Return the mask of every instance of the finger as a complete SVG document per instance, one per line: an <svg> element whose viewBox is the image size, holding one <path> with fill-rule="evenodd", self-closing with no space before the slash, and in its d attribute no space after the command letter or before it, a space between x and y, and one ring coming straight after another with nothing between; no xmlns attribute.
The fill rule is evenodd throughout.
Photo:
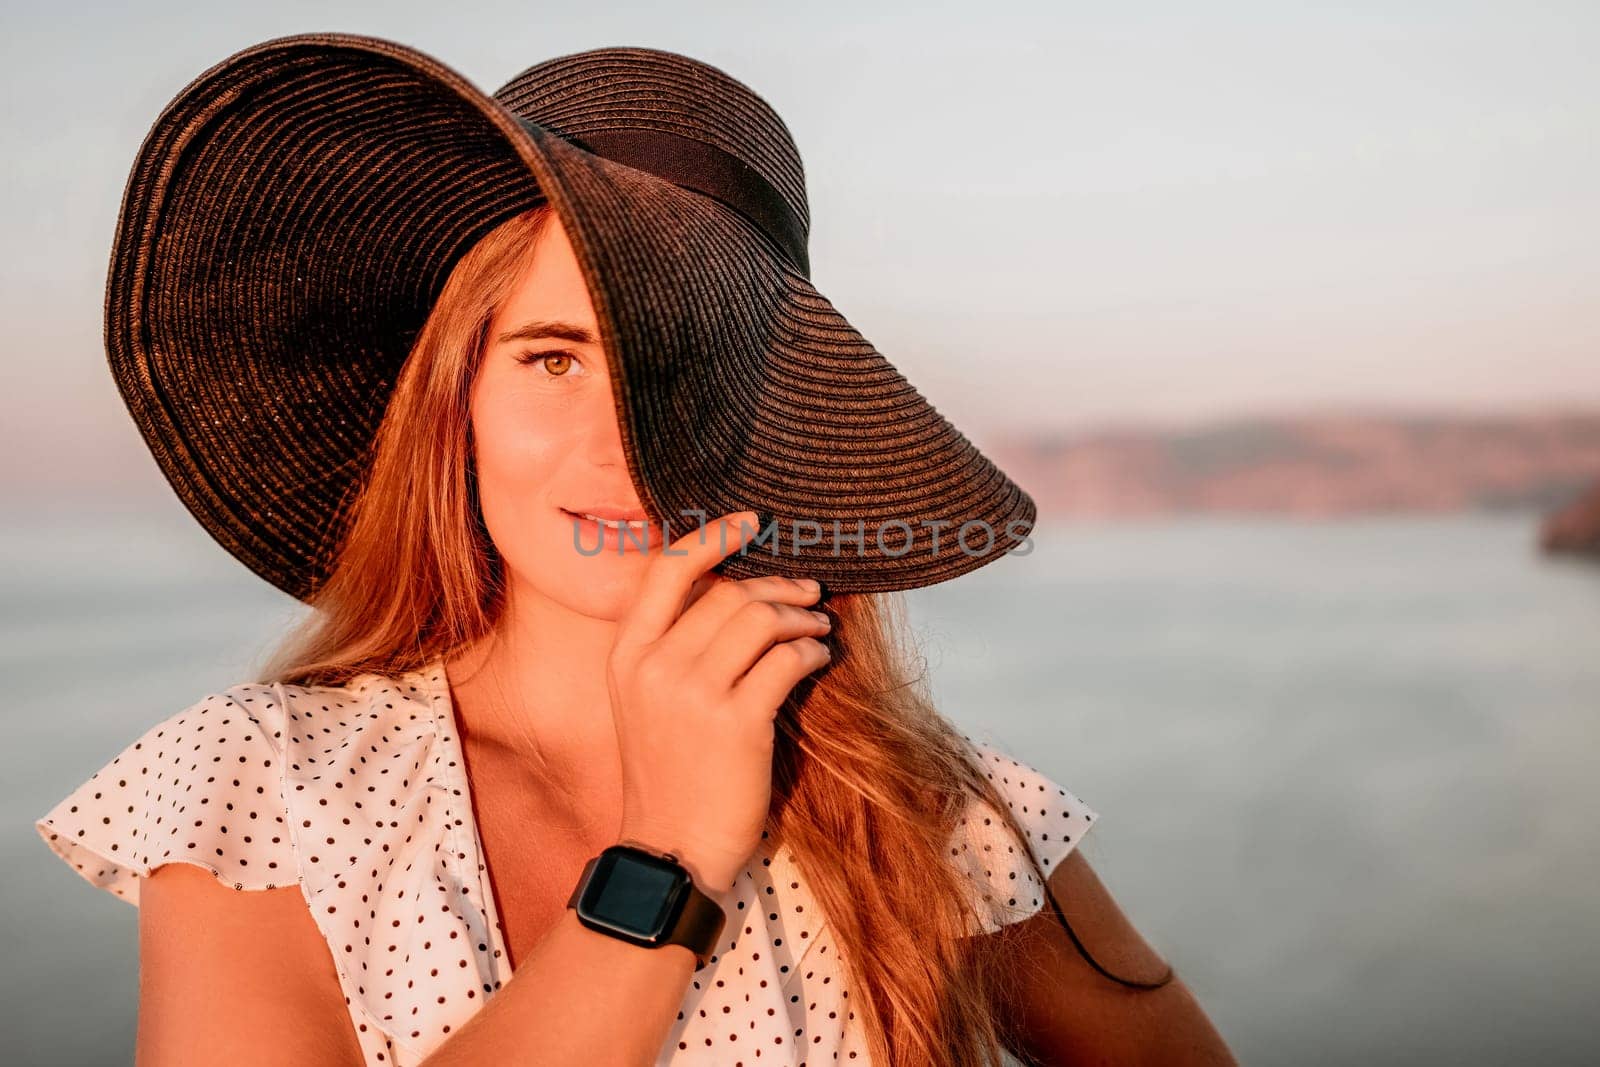
<svg viewBox="0 0 1600 1067"><path fill-rule="evenodd" d="M808 608L769 601L752 601L733 614L716 634L694 664L695 671L717 690L731 690L772 648L798 638L824 639L832 630L825 616L820 619Z"/></svg>
<svg viewBox="0 0 1600 1067"><path fill-rule="evenodd" d="M812 591L801 581L783 576L764 576L756 578L737 580L721 578L685 610L658 643L664 647L670 645L682 655L698 658L716 639L716 635L743 606L753 600L804 606L819 600L820 590Z"/></svg>
<svg viewBox="0 0 1600 1067"><path fill-rule="evenodd" d="M618 633L618 642L643 644L658 639L679 616L696 581L718 562L740 548L757 532L758 516L752 510L730 514L685 534L671 543L666 550L650 559L632 605Z"/></svg>
<svg viewBox="0 0 1600 1067"><path fill-rule="evenodd" d="M709 570L695 579L687 596L680 617L699 600L711 590L721 585L734 581L719 574L713 570Z"/></svg>
<svg viewBox="0 0 1600 1067"><path fill-rule="evenodd" d="M802 637L773 646L731 689L732 698L738 707L766 709L770 717L775 718L784 701L799 682L809 674L826 668L832 661L828 644L811 637Z"/></svg>

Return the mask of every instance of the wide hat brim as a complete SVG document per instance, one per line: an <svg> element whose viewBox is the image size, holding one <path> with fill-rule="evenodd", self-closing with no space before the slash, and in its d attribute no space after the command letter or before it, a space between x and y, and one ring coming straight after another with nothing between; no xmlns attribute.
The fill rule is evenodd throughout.
<svg viewBox="0 0 1600 1067"><path fill-rule="evenodd" d="M932 585L993 561L1023 542L1034 524L1035 502L926 401L750 220L713 198L588 150L525 117L437 60L394 41L320 32L275 39L238 52L197 77L164 110L143 142L127 185L112 252L104 325L108 360L122 396L165 476L196 519L232 554L277 588L308 602L325 577L393 383L454 263L495 225L547 198L557 212L587 283L616 394L620 429L631 477L650 516L678 534L694 527L685 516L756 509L777 536L719 565L728 578L776 573L820 578L832 591L884 591Z"/></svg>

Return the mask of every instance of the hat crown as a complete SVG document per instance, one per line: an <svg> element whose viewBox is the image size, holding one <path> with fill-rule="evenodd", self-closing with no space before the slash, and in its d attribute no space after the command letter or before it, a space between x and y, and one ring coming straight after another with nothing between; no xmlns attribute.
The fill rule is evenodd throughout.
<svg viewBox="0 0 1600 1067"><path fill-rule="evenodd" d="M705 142L743 162L780 195L805 235L810 229L803 165L792 134L776 111L750 87L710 64L674 52L652 48L613 46L597 48L555 57L530 67L498 89L493 96L520 116L563 137L580 139L602 131L633 130L660 131Z"/></svg>

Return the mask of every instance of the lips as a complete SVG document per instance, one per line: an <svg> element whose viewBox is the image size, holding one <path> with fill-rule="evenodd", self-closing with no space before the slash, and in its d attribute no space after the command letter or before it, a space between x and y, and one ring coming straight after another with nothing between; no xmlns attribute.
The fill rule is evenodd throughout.
<svg viewBox="0 0 1600 1067"><path fill-rule="evenodd" d="M592 534L598 545L623 551L641 546L652 549L664 543L664 531L641 513L635 512L637 519L611 519L604 516L604 512L630 514L622 509L601 508L587 515L564 508L560 508L570 519L588 529L597 532L597 536Z"/></svg>
<svg viewBox="0 0 1600 1067"><path fill-rule="evenodd" d="M579 508L562 508L569 514L578 517L586 517L617 522L648 522L648 514L641 508L626 508L609 505L593 505Z"/></svg>

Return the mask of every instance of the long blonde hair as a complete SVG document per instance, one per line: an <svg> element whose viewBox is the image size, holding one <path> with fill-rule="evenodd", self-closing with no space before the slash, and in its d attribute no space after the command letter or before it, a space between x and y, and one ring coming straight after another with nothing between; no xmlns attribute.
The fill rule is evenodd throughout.
<svg viewBox="0 0 1600 1067"><path fill-rule="evenodd" d="M975 930L975 897L968 877L947 860L951 837L970 799L979 797L1000 813L1019 843L1028 840L962 734L935 709L909 639L903 597L897 594L833 594L833 662L795 688L779 711L769 836L789 849L829 921L847 978L847 1012L860 1015L874 1064L991 1067L1009 1040L993 1010L1006 975ZM504 607L504 570L479 510L473 464L469 400L491 320L528 261L551 208L544 201L488 232L453 268L402 369L339 529L333 532L326 579L309 599L313 610L272 653L260 673L264 681L303 685L342 685L366 671L394 677L492 633ZM1042 884L1047 878L1029 849L1020 848Z"/></svg>

